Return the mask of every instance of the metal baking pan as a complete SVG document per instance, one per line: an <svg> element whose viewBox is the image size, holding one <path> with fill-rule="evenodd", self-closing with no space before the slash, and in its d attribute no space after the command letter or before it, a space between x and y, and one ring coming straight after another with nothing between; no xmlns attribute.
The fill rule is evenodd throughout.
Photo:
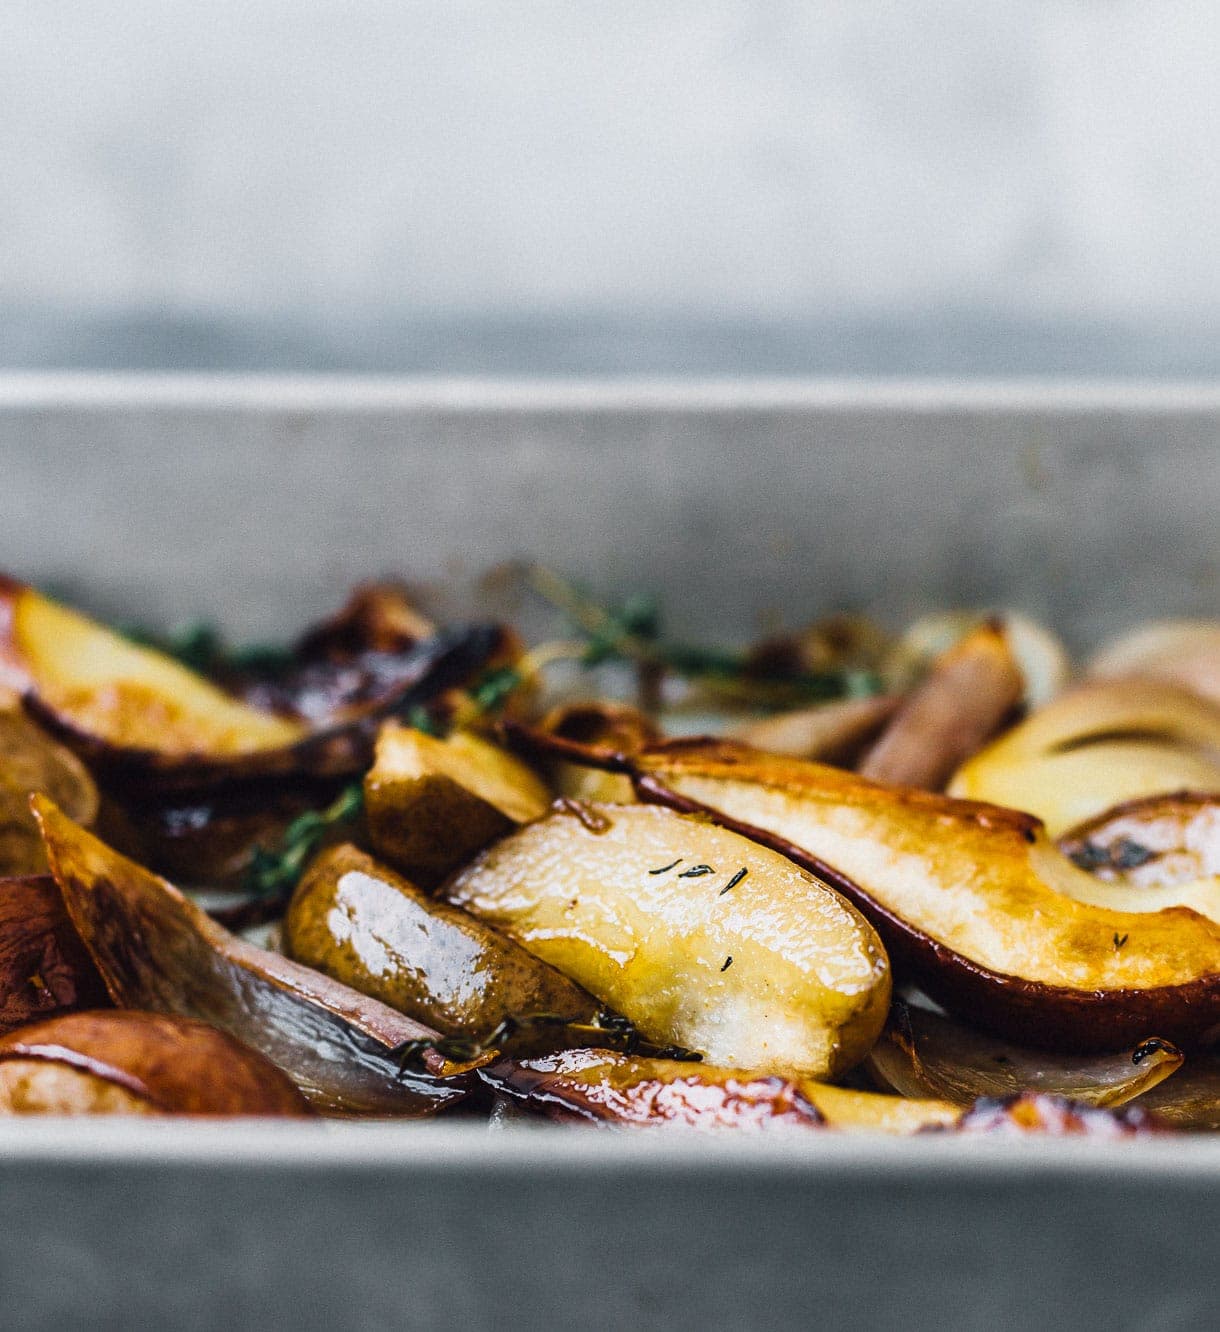
<svg viewBox="0 0 1220 1332"><path fill-rule="evenodd" d="M273 637L334 606L351 581L389 570L446 590L455 612L485 609L496 594L479 573L517 555L533 555L611 595L646 586L661 593L674 634L745 639L763 615L795 620L844 605L898 618L934 605L1010 605L1048 619L1078 647L1148 615L1215 613L1220 562L1220 388L1191 386L800 382L526 383L0 376L0 569L65 590L102 613L163 623L208 615L240 637ZM4 1328L498 1328L502 1327L1191 1328L1220 1325L1212 1257L1220 1209L1220 1144L1201 1138L1128 1143L783 1137L765 1141L465 1124L228 1124L18 1121L0 1123L0 1283Z"/></svg>

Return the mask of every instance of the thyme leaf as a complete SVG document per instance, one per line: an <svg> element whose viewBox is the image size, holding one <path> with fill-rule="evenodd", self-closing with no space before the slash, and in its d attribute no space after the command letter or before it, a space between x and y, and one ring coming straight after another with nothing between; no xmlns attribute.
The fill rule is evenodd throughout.
<svg viewBox="0 0 1220 1332"><path fill-rule="evenodd" d="M469 1064L500 1050L516 1036L547 1028L562 1029L564 1037L573 1043L594 1044L632 1055L700 1063L703 1055L680 1046L657 1045L647 1041L628 1019L608 1010L602 1010L586 1023L551 1013L538 1013L506 1017L483 1038L460 1035L413 1039L389 1050L389 1057L398 1061L400 1077L409 1071L426 1071L426 1058L432 1052L454 1063Z"/></svg>
<svg viewBox="0 0 1220 1332"><path fill-rule="evenodd" d="M843 697L866 697L880 692L881 682L874 673L856 670L838 670L769 676L751 669L747 652L703 645L670 642L662 638L659 601L650 594L634 593L617 605L600 605L584 589L542 566L531 566L528 576L532 588L567 617L576 632L584 637L586 646L580 662L588 668L612 661L635 662L644 677L666 672L713 686L747 689L753 694L775 693L781 701L813 702Z"/></svg>
<svg viewBox="0 0 1220 1332"><path fill-rule="evenodd" d="M262 900L287 901L308 864L331 829L354 821L363 810L363 790L358 782L345 787L332 804L321 810L305 812L292 821L284 831L278 846L272 848L256 847L245 875L244 886L255 897Z"/></svg>

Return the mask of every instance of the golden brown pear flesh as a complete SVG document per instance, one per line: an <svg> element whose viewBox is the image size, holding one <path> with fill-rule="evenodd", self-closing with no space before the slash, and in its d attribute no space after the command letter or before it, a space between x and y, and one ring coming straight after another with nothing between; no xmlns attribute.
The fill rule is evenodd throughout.
<svg viewBox="0 0 1220 1332"><path fill-rule="evenodd" d="M197 1018L219 1028L263 1054L284 1071L317 1108L336 1114L426 1115L465 1095L467 1085L401 1071L394 1050L408 1042L436 1040L439 1033L311 969L232 935L167 882L124 857L67 819L49 800L36 796L32 802L44 834L49 860L70 917L116 1005ZM455 1071L434 1058L430 1069L441 1076Z"/></svg>
<svg viewBox="0 0 1220 1332"><path fill-rule="evenodd" d="M238 700L161 652L131 643L116 632L0 574L0 691L16 692L33 718L80 755L109 792L165 798L171 790L202 790L232 783L351 777L367 770L376 727L387 709L424 701L480 669L503 636L497 626L477 625L444 630L412 648L398 664L392 692L339 709L316 726Z"/></svg>
<svg viewBox="0 0 1220 1332"><path fill-rule="evenodd" d="M523 1061L506 1061L480 1070L480 1076L496 1090L558 1119L639 1126L714 1129L832 1128L837 1130L907 1134L933 1127L952 1127L961 1117L961 1108L943 1100L906 1098L830 1086L805 1078L781 1076L772 1072L739 1070L688 1062L637 1058L599 1049L577 1049Z"/></svg>
<svg viewBox="0 0 1220 1332"><path fill-rule="evenodd" d="M465 912L433 898L356 847L348 844L332 848L316 858L296 889L283 923L285 950L297 960L444 1033L484 1037L506 1019L547 1013L574 1022L590 1022L601 1007L587 992L509 938Z"/></svg>
<svg viewBox="0 0 1220 1332"><path fill-rule="evenodd" d="M202 1116L306 1116L311 1109L291 1081L271 1062L214 1027L190 1019L130 1010L73 1013L31 1024L0 1038L0 1114L172 1114Z"/></svg>
<svg viewBox="0 0 1220 1332"><path fill-rule="evenodd" d="M524 763L492 743L467 732L457 732L442 740L410 727L388 723L378 734L374 766L365 778L365 804L370 838L380 857L425 887L432 887L494 839L545 813L552 798L543 783Z"/></svg>
<svg viewBox="0 0 1220 1332"><path fill-rule="evenodd" d="M721 744L669 745L637 759L641 797L706 814L787 853L834 884L875 923L900 973L914 978L931 997L969 1021L1025 1045L1083 1051L1120 1049L1154 1034L1182 1045L1207 1042L1220 1026L1220 925L1185 907L1126 913L1075 899L1103 887L1058 852L1037 820L1015 812L906 789L886 787L823 765L776 758Z"/></svg>
<svg viewBox="0 0 1220 1332"><path fill-rule="evenodd" d="M651 1042L686 1047L719 1064L793 1071L820 1078L841 1073L862 1060L883 1026L890 996L888 959L875 933L859 913L826 884L781 856L710 823L643 806L590 805L558 810L492 846L441 890L446 899L503 930L624 1016Z"/></svg>
<svg viewBox="0 0 1220 1332"><path fill-rule="evenodd" d="M1043 820L1052 838L1124 801L1183 790L1220 790L1220 707L1185 690L1161 683L1123 681L1082 685L1042 708L966 762L949 782L948 794L1024 810Z"/></svg>

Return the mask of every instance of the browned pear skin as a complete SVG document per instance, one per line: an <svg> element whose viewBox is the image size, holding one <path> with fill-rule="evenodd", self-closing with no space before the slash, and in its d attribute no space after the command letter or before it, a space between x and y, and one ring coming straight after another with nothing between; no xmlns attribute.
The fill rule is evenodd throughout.
<svg viewBox="0 0 1220 1332"><path fill-rule="evenodd" d="M661 745L633 761L640 798L708 817L784 853L834 886L871 920L887 945L898 975L914 978L934 999L981 1027L1026 1045L1083 1052L1123 1049L1154 1033L1181 1046L1212 1042L1220 1025L1220 925L1185 907L1137 914L1085 904L1055 887L1084 874L1057 852L1033 816L906 788L887 787L823 765L777 758L719 741Z"/></svg>
<svg viewBox="0 0 1220 1332"><path fill-rule="evenodd" d="M309 1116L313 1111L289 1078L266 1058L219 1030L200 1021L131 1009L75 1013L37 1022L0 1037L0 1114L29 1113L50 1090L55 1113L95 1113L120 1108L138 1113L201 1116Z"/></svg>
<svg viewBox="0 0 1220 1332"><path fill-rule="evenodd" d="M318 1109L337 1114L428 1115L466 1094L469 1084L460 1078L443 1081L425 1074L401 1073L393 1050L407 1042L436 1040L439 1033L311 969L232 935L167 882L124 857L67 819L44 797L34 797L34 808L42 827L52 869L73 923L118 1006L200 1018L258 1050L284 1071ZM427 1065L435 1075L455 1072L437 1055Z"/></svg>
<svg viewBox="0 0 1220 1332"><path fill-rule="evenodd" d="M432 897L360 849L348 844L334 847L317 857L298 885L284 920L284 943L291 957L444 1033L484 1037L506 1019L549 1013L573 1022L591 1022L601 1007L585 990L505 936L466 913Z"/></svg>
<svg viewBox="0 0 1220 1332"><path fill-rule="evenodd" d="M599 1049L584 1048L521 1061L505 1061L480 1070L480 1077L501 1093L560 1121L671 1128L757 1130L780 1128L814 1128L907 1134L933 1127L952 1127L961 1116L961 1109L945 1101L911 1099L837 1087L765 1071L738 1070L680 1061L639 1058Z"/></svg>
<svg viewBox="0 0 1220 1332"><path fill-rule="evenodd" d="M0 878L0 1032L58 1013L108 1004L105 986L71 923L55 880L46 875L22 878Z"/></svg>

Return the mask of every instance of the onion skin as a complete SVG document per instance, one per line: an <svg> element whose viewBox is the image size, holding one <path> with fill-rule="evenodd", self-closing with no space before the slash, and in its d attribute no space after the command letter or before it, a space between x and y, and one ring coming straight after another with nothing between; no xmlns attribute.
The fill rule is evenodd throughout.
<svg viewBox="0 0 1220 1332"><path fill-rule="evenodd" d="M940 791L961 763L978 751L997 731L1021 701L1025 682L1000 625L993 622L980 626L938 658L927 678L916 687L859 765L860 774L872 780Z"/></svg>
<svg viewBox="0 0 1220 1332"><path fill-rule="evenodd" d="M48 876L0 879L0 1033L61 1012L104 1005L109 1001L102 979L73 927L54 879Z"/></svg>
<svg viewBox="0 0 1220 1332"><path fill-rule="evenodd" d="M87 1076L81 1090L89 1095L89 1083L120 1087L151 1113L217 1116L309 1116L310 1107L293 1084L273 1063L214 1027L190 1019L130 1010L75 1013L35 1023L0 1038L0 1072L17 1062L55 1065ZM0 1103L0 1113L12 1112L12 1107Z"/></svg>
<svg viewBox="0 0 1220 1332"><path fill-rule="evenodd" d="M1180 1050L1159 1038L1149 1038L1129 1050L1102 1056L1056 1055L1003 1042L957 1022L896 999L886 1031L869 1056L866 1068L880 1084L904 1096L936 1097L967 1106L981 1097L1000 1097L1029 1092L1067 1097L1077 1102L1105 1107L1123 1104L1146 1094L1180 1069L1185 1058Z"/></svg>

